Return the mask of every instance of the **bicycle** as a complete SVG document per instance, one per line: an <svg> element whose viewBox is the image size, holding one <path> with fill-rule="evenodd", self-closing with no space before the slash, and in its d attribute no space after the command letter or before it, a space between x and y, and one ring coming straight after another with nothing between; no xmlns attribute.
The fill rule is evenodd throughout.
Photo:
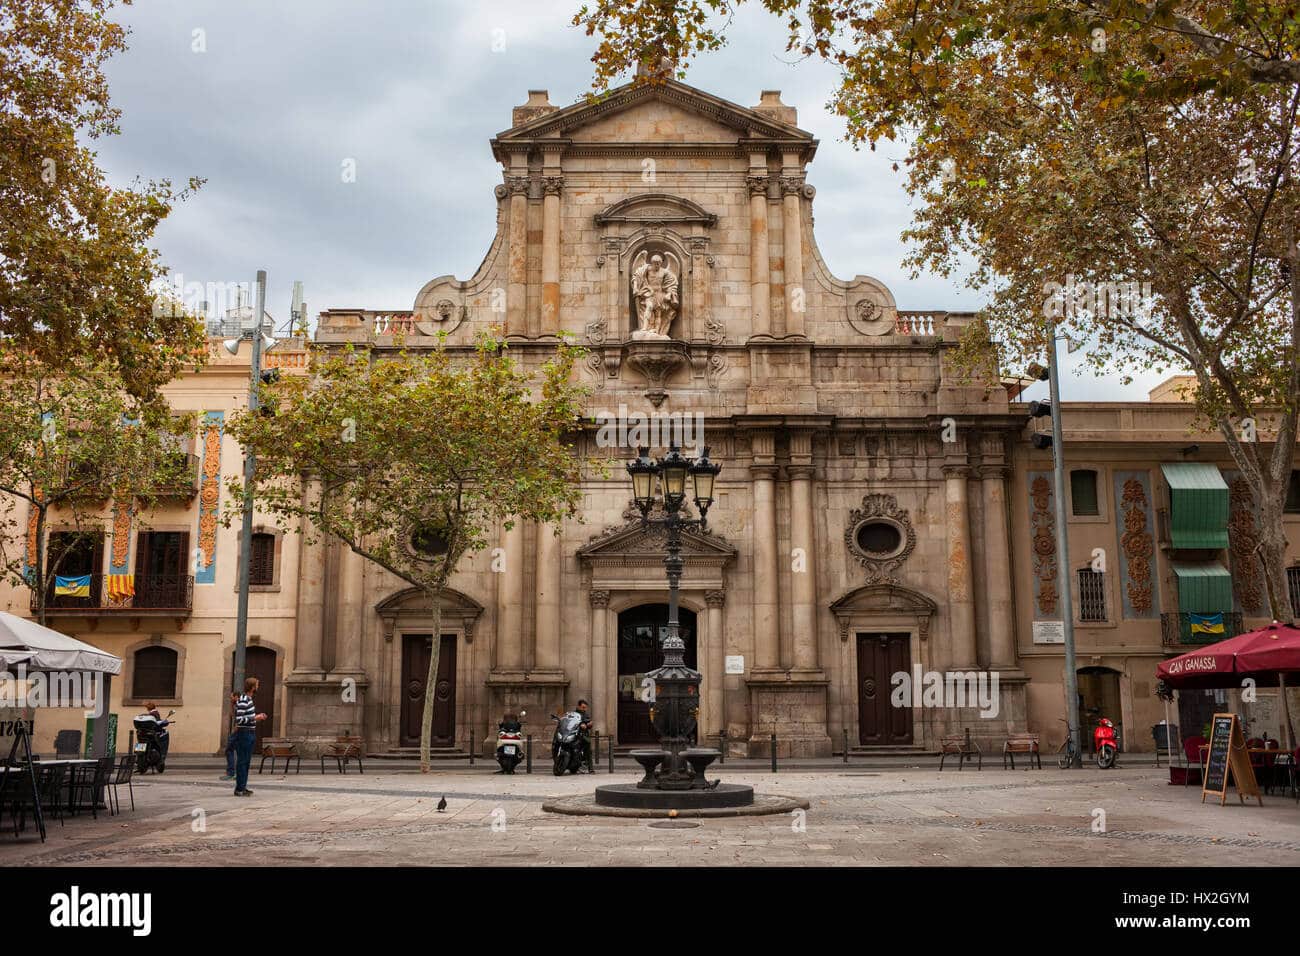
<svg viewBox="0 0 1300 956"><path fill-rule="evenodd" d="M1082 762L1082 753L1074 750L1073 739L1069 732L1068 720L1057 719L1067 724L1067 732L1065 741L1057 751L1061 755L1058 761L1059 769L1068 769Z"/></svg>

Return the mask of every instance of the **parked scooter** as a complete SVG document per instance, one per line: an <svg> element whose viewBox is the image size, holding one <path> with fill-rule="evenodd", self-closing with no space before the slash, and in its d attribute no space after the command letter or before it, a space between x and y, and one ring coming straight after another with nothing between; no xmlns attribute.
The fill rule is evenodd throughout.
<svg viewBox="0 0 1300 956"><path fill-rule="evenodd" d="M577 773L582 765L582 745L580 737L580 728L584 718L583 714L577 711L570 711L560 716L552 715L551 719L558 722L553 739L554 775L561 776L568 772Z"/></svg>
<svg viewBox="0 0 1300 956"><path fill-rule="evenodd" d="M1097 763L1100 769L1109 769L1115 765L1118 749L1118 740L1113 724L1108 718L1102 717L1094 731L1094 749Z"/></svg>
<svg viewBox="0 0 1300 956"><path fill-rule="evenodd" d="M507 729L503 728L498 731L498 741L496 749L496 758L502 773L513 775L517 766L523 758L524 752L524 741L521 729ZM518 715L521 719L526 716L526 711L521 711Z"/></svg>
<svg viewBox="0 0 1300 956"><path fill-rule="evenodd" d="M161 722L151 714L139 715L132 720L136 735L136 742L134 746L137 773L144 774L151 769L162 774L165 770L166 751L165 744L167 734L165 727L170 723L175 711L171 710Z"/></svg>

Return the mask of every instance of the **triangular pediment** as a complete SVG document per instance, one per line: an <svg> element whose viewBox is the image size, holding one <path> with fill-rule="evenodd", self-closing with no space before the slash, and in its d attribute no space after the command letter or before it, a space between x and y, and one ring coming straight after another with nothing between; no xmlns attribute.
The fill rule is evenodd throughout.
<svg viewBox="0 0 1300 956"><path fill-rule="evenodd" d="M499 134L495 141L504 144L510 141L562 138L578 142L625 142L642 138L657 142L737 142L745 139L802 141L811 146L816 142L811 133L682 83L670 80L662 83L627 84L604 95L547 113Z"/></svg>
<svg viewBox="0 0 1300 956"><path fill-rule="evenodd" d="M629 508L623 524L609 528L595 536L577 552L579 559L590 562L623 561L633 558L661 561L666 551L668 530L658 522L643 527L639 518L630 514L634 509ZM690 560L719 564L728 563L737 556L737 548L724 538L711 532L683 529L681 533L683 556Z"/></svg>

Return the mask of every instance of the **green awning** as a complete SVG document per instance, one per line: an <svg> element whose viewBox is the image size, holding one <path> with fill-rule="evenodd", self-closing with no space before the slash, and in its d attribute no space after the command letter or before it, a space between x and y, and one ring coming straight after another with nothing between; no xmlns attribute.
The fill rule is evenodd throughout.
<svg viewBox="0 0 1300 956"><path fill-rule="evenodd" d="M1161 468L1170 489L1170 524L1171 544L1174 549L1217 550L1228 547L1229 490L1218 468L1211 464L1183 462L1162 464Z"/></svg>
<svg viewBox="0 0 1300 956"><path fill-rule="evenodd" d="M1233 611L1232 579L1228 569L1218 562L1170 562L1177 580L1180 613L1212 614Z"/></svg>

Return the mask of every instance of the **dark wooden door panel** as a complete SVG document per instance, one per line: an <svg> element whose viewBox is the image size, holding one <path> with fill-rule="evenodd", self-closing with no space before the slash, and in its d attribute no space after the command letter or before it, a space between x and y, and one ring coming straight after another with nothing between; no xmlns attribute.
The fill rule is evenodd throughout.
<svg viewBox="0 0 1300 956"><path fill-rule="evenodd" d="M259 679L259 689L254 695L254 702L258 713L266 713L267 719L256 724L256 752L260 752L264 740L269 737L276 737L275 724L276 652L269 648L258 646L250 646L246 648L245 663L245 676ZM232 652L232 674L234 662L234 653ZM244 688L240 687L237 692L242 693Z"/></svg>
<svg viewBox="0 0 1300 956"><path fill-rule="evenodd" d="M619 614L617 738L621 745L653 744L658 740L649 718L650 704L641 699L642 689L637 677L663 665L661 643L667 632L668 606L655 604L632 608ZM696 619L694 613L686 609L679 609L679 632L686 646L684 657L687 666L697 668Z"/></svg>
<svg viewBox="0 0 1300 956"><path fill-rule="evenodd" d="M859 633L858 638L858 687L860 744L868 746L911 744L912 740L912 715L910 706L896 707L892 705L893 675L900 672L911 673L910 638L905 634Z"/></svg>
<svg viewBox="0 0 1300 956"><path fill-rule="evenodd" d="M431 634L405 634L403 639L400 730L401 746L418 746L420 742L427 679L432 647ZM432 746L453 746L455 741L456 647L455 635L443 634L440 643L438 670L435 686L434 709L431 731Z"/></svg>

